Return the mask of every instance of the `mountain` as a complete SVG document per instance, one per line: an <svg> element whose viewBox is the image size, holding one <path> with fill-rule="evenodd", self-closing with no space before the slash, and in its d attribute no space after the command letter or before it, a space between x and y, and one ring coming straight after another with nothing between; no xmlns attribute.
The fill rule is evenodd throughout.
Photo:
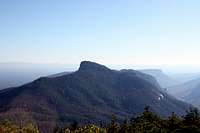
<svg viewBox="0 0 200 133"><path fill-rule="evenodd" d="M142 72L146 74L148 74L156 78L156 79L163 89L164 88L165 88L179 84L180 83L176 80L172 78L165 74L162 70L156 69L143 69L145 70L140 70L138 71Z"/></svg>
<svg viewBox="0 0 200 133"><path fill-rule="evenodd" d="M192 104L198 107L200 107L200 89L199 91L200 85L200 78L196 78L198 79L194 79L185 83L175 86L171 87L168 88L168 92L172 95L175 96L175 97Z"/></svg>
<svg viewBox="0 0 200 133"><path fill-rule="evenodd" d="M199 78L199 83L193 88L191 90L189 94L184 97L184 100L189 102L190 103L191 103L196 106L200 108L200 80Z"/></svg>
<svg viewBox="0 0 200 133"><path fill-rule="evenodd" d="M186 83L181 83L181 84L169 87L168 88L168 93L176 97L177 98L184 100L186 100L186 96L187 98L189 94L190 96L190 92L191 94L194 89L195 91L195 89L200 83L200 78L196 78L198 79L194 79L190 81L184 82Z"/></svg>
<svg viewBox="0 0 200 133"><path fill-rule="evenodd" d="M163 116L168 116L171 112L175 112L179 115L181 115L191 106L178 100L164 92L156 81L152 76L133 70L124 70L118 71L109 69L105 66L93 62L83 61L78 70L72 73L62 75L53 77L42 77L32 82L19 87L5 89L0 91L0 119L10 119L19 124L23 124L30 121L39 125L40 130L44 133L51 133L58 123L61 124L67 124L75 120L82 124L87 123L99 123L99 121L105 122L110 118L111 114L115 114L120 122L126 117L137 115L142 112L144 107L148 104L150 106L152 111Z"/></svg>

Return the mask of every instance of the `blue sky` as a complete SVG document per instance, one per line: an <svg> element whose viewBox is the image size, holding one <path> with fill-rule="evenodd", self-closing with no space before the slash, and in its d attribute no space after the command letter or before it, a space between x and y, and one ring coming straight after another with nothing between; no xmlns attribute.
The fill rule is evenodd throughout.
<svg viewBox="0 0 200 133"><path fill-rule="evenodd" d="M147 65L200 65L198 61L200 58L199 48L200 49L200 0L0 0L0 62L51 63L57 63L76 64L83 60L89 60L99 62L105 64Z"/></svg>

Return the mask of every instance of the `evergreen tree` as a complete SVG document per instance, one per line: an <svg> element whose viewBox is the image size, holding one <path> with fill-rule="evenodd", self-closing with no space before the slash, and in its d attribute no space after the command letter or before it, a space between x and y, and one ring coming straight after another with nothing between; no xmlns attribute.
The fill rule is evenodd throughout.
<svg viewBox="0 0 200 133"><path fill-rule="evenodd" d="M165 122L162 123L164 123L163 126L166 132L170 133L175 132L176 132L182 128L182 119L177 116L173 111L171 115Z"/></svg>
<svg viewBox="0 0 200 133"><path fill-rule="evenodd" d="M138 133L147 133L145 132L152 133L159 133L163 132L162 129L161 124L161 120L158 116L154 114L149 110L151 108L148 106L147 105L144 109L144 111L141 116L134 118L132 118L131 123L131 132Z"/></svg>
<svg viewBox="0 0 200 133"><path fill-rule="evenodd" d="M199 112L197 108L190 108L189 112L188 110L187 113L184 117L183 123L186 125L191 126L196 126L200 127L200 116Z"/></svg>
<svg viewBox="0 0 200 133"><path fill-rule="evenodd" d="M123 123L124 124L121 124L118 132L121 133L130 133L129 126L128 119L126 118Z"/></svg>
<svg viewBox="0 0 200 133"><path fill-rule="evenodd" d="M77 129L78 127L78 122L74 120L71 124L70 126L70 130L73 131Z"/></svg>
<svg viewBox="0 0 200 133"><path fill-rule="evenodd" d="M116 119L117 119L115 115L113 113L112 116L111 121L107 128L107 133L117 133L118 131L118 124L116 123Z"/></svg>

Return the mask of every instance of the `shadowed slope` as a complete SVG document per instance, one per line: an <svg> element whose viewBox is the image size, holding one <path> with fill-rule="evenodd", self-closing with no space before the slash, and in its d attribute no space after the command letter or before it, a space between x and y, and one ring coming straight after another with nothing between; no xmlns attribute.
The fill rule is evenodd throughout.
<svg viewBox="0 0 200 133"><path fill-rule="evenodd" d="M76 120L83 124L92 122L97 123L100 121L107 121L112 113L116 114L120 122L125 117L132 116L142 112L145 105L150 105L153 111L163 116L167 116L172 112L176 112L180 115L184 113L188 109L189 105L179 101L163 92L153 77L133 70L126 70L118 71L112 70L102 65L91 62L86 61L82 62L78 71L62 76L51 78L46 77L38 79L33 82L20 87L7 89L0 91L0 118L10 118L18 122L21 120L24 122L28 121L32 121L40 125L41 132L50 133L55 126L57 122L66 124L74 120Z"/></svg>

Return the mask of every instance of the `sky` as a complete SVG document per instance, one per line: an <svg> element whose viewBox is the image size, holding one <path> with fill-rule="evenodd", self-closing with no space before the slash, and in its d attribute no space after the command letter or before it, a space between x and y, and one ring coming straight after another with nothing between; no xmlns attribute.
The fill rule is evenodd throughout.
<svg viewBox="0 0 200 133"><path fill-rule="evenodd" d="M103 64L118 65L151 65L174 66L185 65L200 66L200 36L200 0L0 0L0 63L6 62L10 63L14 62L33 63L47 63L76 64L83 60L88 60L98 62Z"/></svg>

